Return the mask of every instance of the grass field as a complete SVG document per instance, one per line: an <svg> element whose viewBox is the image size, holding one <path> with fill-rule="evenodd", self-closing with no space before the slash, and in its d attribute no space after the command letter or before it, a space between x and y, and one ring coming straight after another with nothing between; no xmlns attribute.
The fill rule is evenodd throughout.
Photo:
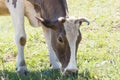
<svg viewBox="0 0 120 80"><path fill-rule="evenodd" d="M60 72L58 71L53 71L49 65L48 51L45 42L42 29L40 28L33 28L31 27L26 18L25 22L27 37L27 43L25 47L25 57L28 69L30 71L28 76L18 76L15 71L16 61L17 50L16 46L14 42L14 30L13 25L11 21L11 17L3 17L5 16L0 17L0 80L120 80L120 0L68 0L69 11L69 15L78 17L85 16L90 19L91 23L89 26L85 24L84 24L80 27L82 34L83 39L82 40L79 47L78 52L77 59L78 57L77 64L79 69L79 73L78 76L62 76ZM45 73L48 69L51 73Z"/></svg>

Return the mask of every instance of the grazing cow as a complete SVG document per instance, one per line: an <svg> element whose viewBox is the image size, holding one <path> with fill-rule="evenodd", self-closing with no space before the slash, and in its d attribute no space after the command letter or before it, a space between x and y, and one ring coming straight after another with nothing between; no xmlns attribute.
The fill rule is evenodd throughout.
<svg viewBox="0 0 120 80"><path fill-rule="evenodd" d="M11 17L12 15L12 20L14 25L15 31L15 41L18 49L17 64L16 69L19 74L26 74L27 70L27 69L24 58L24 47L26 43L26 35L24 27L24 15L27 17L31 25L35 27L40 26L39 23L41 23L43 29L46 42L48 46L49 55L50 59L50 62L54 70L55 69L62 69L64 74L68 72L76 73L78 69L77 67L76 60L77 51L78 45L81 39L81 33L79 29L79 27L82 23L83 22L87 22L89 25L89 23L88 19L84 18L73 18L68 16L68 12L66 0L0 0L0 15L6 15L10 13Z"/></svg>

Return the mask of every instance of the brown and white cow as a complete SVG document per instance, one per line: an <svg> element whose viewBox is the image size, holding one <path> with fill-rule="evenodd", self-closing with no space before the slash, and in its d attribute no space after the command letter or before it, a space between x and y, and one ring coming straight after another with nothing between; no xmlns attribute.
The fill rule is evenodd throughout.
<svg viewBox="0 0 120 80"><path fill-rule="evenodd" d="M35 27L40 26L39 23L40 21L43 26L42 28L43 28L45 39L48 46L49 55L50 59L50 62L54 70L55 69L62 69L64 74L70 71L71 72L75 73L78 70L76 62L76 56L78 45L81 39L81 33L79 27L82 23L83 22L87 22L89 25L89 23L88 19L84 18L73 18L68 16L68 12L66 0L0 0L0 15L5 15L10 13L11 17L12 15L12 20L14 25L15 33L15 41L18 49L17 64L17 72L21 74L26 74L27 70L24 57L24 47L26 43L26 35L24 27L24 15L27 17L31 25Z"/></svg>

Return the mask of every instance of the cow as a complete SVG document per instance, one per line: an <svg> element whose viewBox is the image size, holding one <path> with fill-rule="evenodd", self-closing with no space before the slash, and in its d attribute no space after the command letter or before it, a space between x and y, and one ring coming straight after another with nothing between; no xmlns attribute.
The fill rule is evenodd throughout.
<svg viewBox="0 0 120 80"><path fill-rule="evenodd" d="M71 73L75 73L78 71L77 64L77 58L76 58L78 46L82 38L81 33L79 27L82 23L83 22L87 22L88 24L90 23L88 19L84 17L79 18L71 17L68 14L68 9L66 0L0 0L0 15L9 15L9 13L12 17L13 25L14 25L15 37L15 41L17 46L18 52L16 65L16 69L19 74L21 74L26 75L28 71L26 65L24 57L24 47L26 43L26 35L24 27L24 16L26 16L33 27L38 27L42 25L42 27L44 34L45 40L48 47L49 56L50 60L50 64L51 64L53 69L59 69L61 70L63 74Z"/></svg>

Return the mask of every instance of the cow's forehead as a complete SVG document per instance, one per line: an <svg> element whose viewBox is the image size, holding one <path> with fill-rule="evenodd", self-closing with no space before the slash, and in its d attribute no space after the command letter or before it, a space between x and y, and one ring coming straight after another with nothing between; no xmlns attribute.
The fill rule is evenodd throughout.
<svg viewBox="0 0 120 80"><path fill-rule="evenodd" d="M75 22L76 19L74 17L66 19L65 24L64 22L64 27L66 34L67 40L68 38L69 43L74 42L76 42L77 38L79 34L79 30L78 32L79 28L79 26L77 26Z"/></svg>
<svg viewBox="0 0 120 80"><path fill-rule="evenodd" d="M67 18L64 24L64 26L66 33L71 34L78 34L75 32L78 32L79 28L79 26L75 23L76 19L77 18L72 17L71 18Z"/></svg>

